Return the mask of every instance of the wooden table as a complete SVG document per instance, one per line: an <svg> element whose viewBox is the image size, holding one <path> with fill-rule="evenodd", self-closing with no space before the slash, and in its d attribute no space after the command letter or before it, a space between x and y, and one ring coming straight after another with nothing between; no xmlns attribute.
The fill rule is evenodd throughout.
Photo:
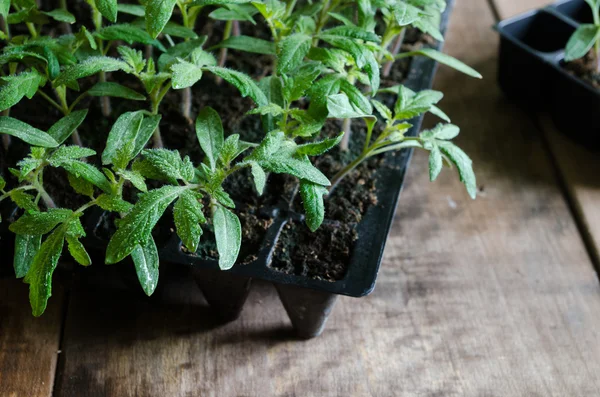
<svg viewBox="0 0 600 397"><path fill-rule="evenodd" d="M480 82L441 67L434 86L447 94L441 105L463 130L460 142L475 162L481 193L476 201L469 200L454 172L445 171L436 184L428 183L426 155L416 153L388 245L376 292L363 299L341 298L322 337L301 343L292 338L289 322L272 285L256 284L240 320L223 326L213 323L199 291L188 283L168 285L158 303L122 289L107 295L99 272L90 274L88 283L73 283L73 288L59 282L47 312L40 320L31 317L27 301L27 286L16 280L0 280L0 396L158 396L503 396L600 396L600 286L593 266L600 261L600 159L560 137L545 116L527 114L505 100L495 80L498 37L490 28L498 20L544 4L545 0L458 0L447 37L446 51L476 67L486 78Z"/></svg>

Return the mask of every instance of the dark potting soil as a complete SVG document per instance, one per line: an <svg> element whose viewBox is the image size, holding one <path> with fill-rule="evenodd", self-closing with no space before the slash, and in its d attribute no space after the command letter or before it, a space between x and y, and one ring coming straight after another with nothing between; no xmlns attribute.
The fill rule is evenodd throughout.
<svg viewBox="0 0 600 397"><path fill-rule="evenodd" d="M330 281L340 280L345 276L353 247L353 243L358 237L355 224L337 222L333 223L325 223L313 234L303 222L291 221L284 226L279 238L277 248L270 266L274 269L287 273Z"/></svg>
<svg viewBox="0 0 600 397"><path fill-rule="evenodd" d="M563 62L562 64L563 68L573 75L581 79L595 88L600 89L600 72L598 69L598 62L593 50L588 52L585 57L569 62Z"/></svg>

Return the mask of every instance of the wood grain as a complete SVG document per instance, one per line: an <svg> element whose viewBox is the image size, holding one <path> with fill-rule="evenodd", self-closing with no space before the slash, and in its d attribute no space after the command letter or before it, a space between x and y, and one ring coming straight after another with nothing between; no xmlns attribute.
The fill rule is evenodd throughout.
<svg viewBox="0 0 600 397"><path fill-rule="evenodd" d="M302 343L293 339L289 322L272 286L258 283L253 289L239 321L225 325L216 324L191 280L184 273L162 287L162 295L153 300L116 288L108 292L102 280L107 268L90 269L72 291L55 396L358 396L588 396L600 394L600 287L533 123L522 113L503 99L495 82L497 36L490 28L494 20L488 3L480 0L458 0L447 39L447 51L473 65L485 75L485 81L472 80L447 69L440 69L435 86L447 93L441 105L464 130L460 142L474 158L482 191L477 201L470 201L454 172L445 171L434 185L427 182L427 158L420 152L414 158L375 293L363 299L340 298L322 337Z"/></svg>
<svg viewBox="0 0 600 397"><path fill-rule="evenodd" d="M547 141L551 152L555 160L573 206L581 228L581 232L587 243L587 248L597 267L600 263L600 180L598 176L600 172L600 158L598 153L593 152L581 145L573 143L558 131L548 114L534 115ZM529 0L526 6L519 0L495 0L499 15L503 19L521 13L531 6L539 8L547 4L547 0Z"/></svg>
<svg viewBox="0 0 600 397"><path fill-rule="evenodd" d="M59 282L55 284L53 296L43 317L35 319L31 314L31 309L28 302L28 286L23 284L21 280L9 279L0 279L0 397L50 397L52 393L61 332L62 308L64 296L62 287Z"/></svg>

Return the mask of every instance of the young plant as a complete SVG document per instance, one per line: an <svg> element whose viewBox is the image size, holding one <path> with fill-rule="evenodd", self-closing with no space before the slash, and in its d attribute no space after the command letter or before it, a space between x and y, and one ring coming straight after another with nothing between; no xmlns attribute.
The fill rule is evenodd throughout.
<svg viewBox="0 0 600 397"><path fill-rule="evenodd" d="M297 146L288 141L282 131L272 131L259 145L241 141L236 133L225 138L220 116L211 108L203 108L196 121L196 131L199 144L206 156L205 162L195 167L188 157L182 158L177 151L162 149L145 150L142 154L143 160L134 163L133 169L146 178L162 181L166 185L143 194L133 208L119 223L117 231L110 241L107 250L106 263L116 263L135 253L136 247L146 245L152 239L151 232L167 208L174 202L173 214L177 232L185 247L192 252L196 252L202 232L202 225L210 219L213 227L221 269L229 269L235 264L241 245L241 224L234 212L235 203L222 186L227 177L245 168L250 168L254 179L256 189L260 194L264 189L267 177L266 172L286 173L301 179L306 186L305 190L324 192L329 180L309 162L307 156L318 149L310 145ZM240 156L251 148L252 152L240 160ZM154 269L154 277L158 277L158 269ZM208 203L208 210L203 205L204 201Z"/></svg>
<svg viewBox="0 0 600 397"><path fill-rule="evenodd" d="M373 136L374 128L378 119L372 114L364 113L353 105L345 94L337 94L328 97L328 106L330 117L339 118L363 118L367 127L367 133L361 154L350 163L339 171L331 180L330 194L344 177L351 171L368 158L388 152L412 147L424 149L430 152L429 162L431 182L435 180L441 171L443 164L453 164L457 167L461 180L465 185L470 197L475 198L477 191L476 180L469 157L459 148L450 141L459 134L460 129L452 124L441 124L430 130L423 131L417 136L406 136L412 126L408 121L426 112L430 112L450 123L449 117L434 105L444 97L440 91L427 90L415 93L404 86L400 85L383 90L381 92L396 93L398 97L392 110L382 103L374 99L370 101L377 111L385 121L385 125L377 137Z"/></svg>
<svg viewBox="0 0 600 397"><path fill-rule="evenodd" d="M29 156L18 163L19 168L10 171L18 178L19 185L7 191L5 179L0 178L0 201L10 198L25 213L8 228L16 234L14 262L15 272L18 278L25 277L25 282L30 284L30 300L34 316L40 316L44 311L51 293L52 277L66 242L70 253L74 260L85 267L91 265L91 259L80 240L86 234L79 219L89 207L98 206L105 210L125 214L133 206L122 198L124 183L129 182L141 191L147 190L143 178L134 170L129 169L129 164L145 146L161 117L146 115L142 112L125 113L117 121L110 132L102 158L103 165L112 166L101 171L82 159L96 154L93 150L77 146L67 146L62 144L84 119L87 111L78 111L60 120L46 133L9 117L0 118L0 132L10 134L34 145ZM88 198L87 202L77 209L57 208L54 201L44 189L43 172L48 167L62 168L67 172L69 183L76 193ZM152 292L156 284L151 285L145 268L158 266L158 255L152 245L148 244L135 252L133 257L139 277L145 281L144 287L148 294ZM39 205L40 198L45 205L47 211L41 211Z"/></svg>
<svg viewBox="0 0 600 397"><path fill-rule="evenodd" d="M595 72L600 73L600 0L584 0L590 7L593 17L593 24L581 24L575 31L567 43L564 58L567 62L582 58L587 55L592 48L594 49L594 55L596 63Z"/></svg>

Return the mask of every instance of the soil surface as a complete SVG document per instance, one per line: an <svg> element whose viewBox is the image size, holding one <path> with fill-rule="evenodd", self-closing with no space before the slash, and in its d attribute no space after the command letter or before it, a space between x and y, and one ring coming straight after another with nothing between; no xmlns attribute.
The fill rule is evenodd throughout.
<svg viewBox="0 0 600 397"><path fill-rule="evenodd" d="M575 76L583 80L594 87L600 90L600 72L598 69L598 62L594 52L592 49L585 57L569 62L562 63L563 68Z"/></svg>

